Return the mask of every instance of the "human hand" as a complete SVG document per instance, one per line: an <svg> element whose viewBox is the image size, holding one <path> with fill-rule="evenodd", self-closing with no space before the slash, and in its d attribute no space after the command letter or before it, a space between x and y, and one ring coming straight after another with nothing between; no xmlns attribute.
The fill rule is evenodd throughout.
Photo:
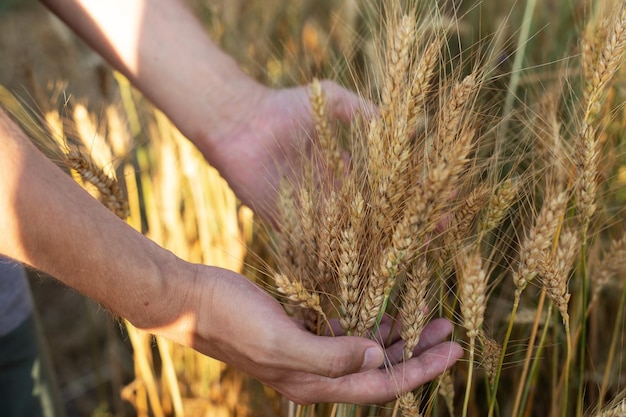
<svg viewBox="0 0 626 417"><path fill-rule="evenodd" d="M453 328L447 320L434 320L425 328L413 358L405 362L401 361L402 342L393 342L383 350L375 341L357 337L341 336L336 338L313 335L298 322L288 317L279 303L245 278L233 272L213 267L195 266L195 279L187 291L186 316L194 316L193 340L180 340L180 331L172 338L171 328L165 332L167 336L191 346L202 353L235 366L298 403L305 404L321 402L378 403L391 401L399 394L412 389L429 381L453 364L463 353L459 345L444 341ZM159 334L165 333L163 329L148 329Z"/></svg>
<svg viewBox="0 0 626 417"><path fill-rule="evenodd" d="M240 199L265 220L276 220L276 198L282 176L290 177L299 174L304 155L310 150L311 143L315 138L315 130L309 100L309 92L306 86L275 90L258 86L248 93L247 100L234 100L237 105L238 118L229 117L224 119L219 134L223 139L211 139L212 144L209 148L201 146L207 158L220 172ZM331 120L349 123L357 112L370 112L372 106L353 93L330 81L322 81L322 87L326 96L328 107L328 114Z"/></svg>

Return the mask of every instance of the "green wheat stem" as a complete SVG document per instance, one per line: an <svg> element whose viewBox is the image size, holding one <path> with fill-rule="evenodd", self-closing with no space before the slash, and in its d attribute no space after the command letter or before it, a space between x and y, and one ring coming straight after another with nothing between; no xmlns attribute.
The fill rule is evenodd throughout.
<svg viewBox="0 0 626 417"><path fill-rule="evenodd" d="M623 317L626 301L626 285L622 291L622 293L617 313L615 316L617 320L614 325L611 343L608 355L601 387L597 404L602 408L606 394L610 376L612 374L611 369L612 369L618 342L622 337L622 332L623 330L622 325Z"/></svg>
<svg viewBox="0 0 626 417"><path fill-rule="evenodd" d="M588 299L588 281L586 260L587 246L587 230L588 222L583 227L581 250L581 275L582 280L581 287L582 295L581 299L582 307L581 337L579 341L579 376L577 403L577 416L582 416L584 400L584 384L585 362L586 338L587 327L586 323L587 321L584 313L587 309Z"/></svg>
<svg viewBox="0 0 626 417"><path fill-rule="evenodd" d="M475 352L475 337L471 337L470 339L469 358L468 371L466 388L465 397L464 399L462 416L467 417L467 412L469 404L469 400L471 392L472 381L473 377L474 360Z"/></svg>
<svg viewBox="0 0 626 417"><path fill-rule="evenodd" d="M523 394L528 388L530 384L530 379L527 378L532 361L533 349L539 325L540 318L542 313L546 296L546 290L544 286L541 293L530 338L528 342L529 347L526 353L526 355L518 389L511 415L514 416L519 416L523 408L522 400Z"/></svg>
<svg viewBox="0 0 626 417"><path fill-rule="evenodd" d="M537 349L530 368L528 380L524 387L524 391L520 403L520 407L517 416L522 417L523 413L530 390L538 373L539 367L541 360L541 354L545 346L548 332L550 326L545 325L543 329ZM550 322L553 309L551 304L549 304L546 319L546 323Z"/></svg>
<svg viewBox="0 0 626 417"><path fill-rule="evenodd" d="M503 108L503 115L504 119L501 138L507 135L509 116L511 115L518 87L520 82L523 62L528 43L532 19L536 4L536 0L527 0L525 8L520 33L516 48L515 56L511 72L511 76L508 90ZM501 141L498 139L498 149Z"/></svg>
<svg viewBox="0 0 626 417"><path fill-rule="evenodd" d="M565 375L565 382L563 394L562 417L566 417L567 415L568 404L569 394L569 380L571 364L572 352L572 341L569 320L569 318L565 318L565 325L567 342L567 346L566 361L564 369Z"/></svg>
<svg viewBox="0 0 626 417"><path fill-rule="evenodd" d="M515 298L506 334L502 347L494 380L491 391L491 396L489 400L489 411L488 416L492 417L495 409L497 392L502 369L505 355L512 332L516 313L518 309L521 296L521 290L517 289L515 293Z"/></svg>

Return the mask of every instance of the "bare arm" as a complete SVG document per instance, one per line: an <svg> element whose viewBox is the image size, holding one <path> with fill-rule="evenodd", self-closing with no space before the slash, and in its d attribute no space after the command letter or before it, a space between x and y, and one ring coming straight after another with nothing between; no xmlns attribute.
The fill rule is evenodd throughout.
<svg viewBox="0 0 626 417"><path fill-rule="evenodd" d="M4 113L0 111L0 165L4 174L0 178L0 252L48 273L98 301L115 313L127 318L138 327L194 348L200 352L234 365L298 402L341 402L372 403L392 400L396 394L427 382L453 363L463 353L458 345L442 342L452 329L448 321L435 321L425 329L414 359L394 366L395 370L377 369L383 360L383 350L374 341L353 337L324 337L314 336L288 317L278 303L240 275L220 268L186 263L142 236L103 207L42 155ZM386 350L391 359L403 350L399 342Z"/></svg>
<svg viewBox="0 0 626 417"><path fill-rule="evenodd" d="M188 264L146 239L102 207L34 149L6 115L0 112L0 166L6 175L0 176L0 252L44 271L93 298L137 326L193 348L205 354L234 365L298 402L341 402L368 403L389 401L399 392L409 390L429 380L451 365L462 353L458 344L442 343L451 330L449 322L435 321L425 330L414 359L395 366L395 371L377 368L383 362L383 349L371 340L352 337L327 338L312 335L288 317L278 303L239 274L216 267ZM243 75L234 61L215 46L180 0L45 0L46 4L160 107L223 175L241 199L266 218L271 216L277 182L285 166L297 164L298 145L309 139L312 126L308 109L306 89L270 90ZM331 115L346 121L360 104L356 97L333 83L326 83ZM403 348L397 343L385 352L392 357Z"/></svg>
<svg viewBox="0 0 626 417"><path fill-rule="evenodd" d="M218 48L207 36L197 20L185 6L183 0L42 0L117 69L123 73L174 122L181 131L201 150L208 161L217 168L241 200L265 219L272 218L277 186L282 175L299 164L300 152L305 142L310 140L313 130L306 87L275 90L261 85L244 74L233 59ZM324 82L329 104L329 115L347 122L363 103L352 93L331 82Z"/></svg>

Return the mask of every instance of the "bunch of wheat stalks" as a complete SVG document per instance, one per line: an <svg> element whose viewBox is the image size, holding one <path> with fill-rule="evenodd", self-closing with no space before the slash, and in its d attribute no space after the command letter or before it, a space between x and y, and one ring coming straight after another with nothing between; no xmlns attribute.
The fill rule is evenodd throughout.
<svg viewBox="0 0 626 417"><path fill-rule="evenodd" d="M386 415L400 410L405 416L432 415L438 393L443 396L449 415L457 415L456 406L463 415L527 415L536 411L530 401L539 372L540 349L547 350L546 337L551 331L565 348L552 348L553 374L544 383L553 385L540 415L581 415L592 410L599 415L623 415L623 401L605 405L609 380L589 394L590 364L586 361L588 320L601 292L616 272L623 271L626 239L617 237L597 269L588 266L593 235L610 228L621 235L619 219L597 215L601 183L603 150L613 141L607 137L611 111L607 106L607 93L623 58L626 45L626 4L615 1L601 21L589 26L582 38L579 62L583 87L567 96L560 85L549 88L535 106L527 105L526 120L488 115L495 106L484 99L492 66L488 59L469 66L445 55L446 29L432 30L434 15L392 6L387 9L384 62L375 115L367 115L344 137L328 118L324 91L318 81L311 82L309 97L318 136L296 186L286 179L281 189L281 222L276 238L277 257L276 286L296 315L300 311L310 330L319 334L329 333L330 319L338 319L345 334L375 338L384 314L402 318L397 325L405 345L404 358L409 360L426 323L434 316L444 316L463 326L469 359L441 377L437 385L401 395L392 409L355 407L342 411L347 415ZM511 351L511 337L528 306L534 308L533 326L524 332L525 353ZM516 383L506 390L506 401L497 396L502 377ZM507 372L507 355L512 355L523 364ZM550 321L553 306L560 314L562 326ZM478 377L485 381L485 389L472 389ZM454 401L455 390L464 389L463 401ZM507 296L512 308L504 314L502 304ZM479 356L482 371L477 375L473 372ZM567 87L575 90L576 79L567 79ZM300 410L301 415L315 412L315 406ZM496 327L491 329L484 325L486 319ZM550 300L546 318L545 297ZM540 324L545 328L537 342ZM570 118L562 116L565 105ZM489 311L501 316L489 318Z"/></svg>

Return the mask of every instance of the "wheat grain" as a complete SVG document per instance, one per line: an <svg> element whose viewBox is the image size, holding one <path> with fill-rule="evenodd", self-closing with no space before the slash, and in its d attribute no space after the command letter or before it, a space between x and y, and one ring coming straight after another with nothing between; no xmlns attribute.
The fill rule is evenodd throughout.
<svg viewBox="0 0 626 417"><path fill-rule="evenodd" d="M295 302L300 307L307 309L311 309L323 316L325 315L321 307L319 295L305 288L302 282L295 280L290 280L285 274L276 274L275 277L276 288L291 301Z"/></svg>

